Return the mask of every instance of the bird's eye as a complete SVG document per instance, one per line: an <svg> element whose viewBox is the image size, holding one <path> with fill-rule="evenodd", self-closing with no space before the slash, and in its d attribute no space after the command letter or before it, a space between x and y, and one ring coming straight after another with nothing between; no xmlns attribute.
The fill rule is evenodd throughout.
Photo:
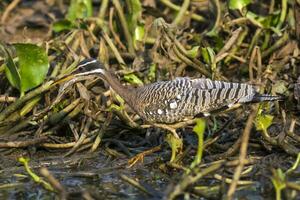
<svg viewBox="0 0 300 200"><path fill-rule="evenodd" d="M84 67L80 66L78 69L78 71L82 72L83 70L84 72Z"/></svg>

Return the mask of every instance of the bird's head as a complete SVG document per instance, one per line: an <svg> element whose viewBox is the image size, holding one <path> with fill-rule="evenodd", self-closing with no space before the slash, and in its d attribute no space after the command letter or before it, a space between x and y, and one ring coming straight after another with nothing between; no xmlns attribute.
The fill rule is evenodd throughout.
<svg viewBox="0 0 300 200"><path fill-rule="evenodd" d="M103 64L97 60L95 59L89 58L91 59L86 59L82 61L78 64L77 69L73 74L76 77L81 77L95 75L103 75L105 74L105 70Z"/></svg>

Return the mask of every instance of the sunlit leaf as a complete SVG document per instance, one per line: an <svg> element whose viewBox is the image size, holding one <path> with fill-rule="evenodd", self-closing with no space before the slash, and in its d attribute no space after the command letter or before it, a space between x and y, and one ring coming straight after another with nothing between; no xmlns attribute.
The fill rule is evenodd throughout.
<svg viewBox="0 0 300 200"><path fill-rule="evenodd" d="M198 51L200 46L194 46L193 48L187 51L187 53L188 57L192 58L196 58L198 54Z"/></svg>
<svg viewBox="0 0 300 200"><path fill-rule="evenodd" d="M205 120L200 118L201 119L196 119L196 124L193 129L194 132L198 135L203 135L205 130Z"/></svg>
<svg viewBox="0 0 300 200"><path fill-rule="evenodd" d="M251 0L230 0L229 3L229 8L233 10L234 9L241 9L251 3Z"/></svg>
<svg viewBox="0 0 300 200"><path fill-rule="evenodd" d="M256 129L259 130L267 130L270 125L271 125L273 120L273 116L271 115L265 114L267 115L261 114L260 114L256 117L255 126L256 124Z"/></svg>
<svg viewBox="0 0 300 200"><path fill-rule="evenodd" d="M134 74L126 74L128 75L124 75L124 79L128 82L132 84L141 85L143 85L143 82Z"/></svg>
<svg viewBox="0 0 300 200"><path fill-rule="evenodd" d="M68 20L73 21L77 19L87 18L91 16L92 16L92 10L93 12L92 4L92 0L71 0L71 2L68 10L67 17Z"/></svg>
<svg viewBox="0 0 300 200"><path fill-rule="evenodd" d="M145 35L145 31L144 26L136 26L135 31L134 39L138 41L143 41L144 35Z"/></svg>
<svg viewBox="0 0 300 200"><path fill-rule="evenodd" d="M25 92L39 85L43 82L45 77L47 74L49 66L48 57L45 50L42 48L36 45L32 44L24 44L18 43L20 44L13 44L16 49L17 55L19 60L18 63L18 68L21 80L20 87L20 89L21 93Z"/></svg>

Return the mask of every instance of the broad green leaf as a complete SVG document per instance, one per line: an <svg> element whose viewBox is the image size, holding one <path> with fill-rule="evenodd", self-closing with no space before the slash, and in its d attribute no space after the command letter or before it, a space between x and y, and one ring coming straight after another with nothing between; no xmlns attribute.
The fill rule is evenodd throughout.
<svg viewBox="0 0 300 200"><path fill-rule="evenodd" d="M92 16L92 10L93 12L92 4L92 0L71 0L71 2L68 10L67 19L71 21L73 21L77 19L87 18L91 16Z"/></svg>
<svg viewBox="0 0 300 200"><path fill-rule="evenodd" d="M239 10L251 3L251 0L230 0L229 3L229 9L233 10L234 9L239 9Z"/></svg>
<svg viewBox="0 0 300 200"><path fill-rule="evenodd" d="M188 57L192 58L196 58L198 54L198 51L200 46L194 46L193 48L187 51L187 53Z"/></svg>
<svg viewBox="0 0 300 200"><path fill-rule="evenodd" d="M12 57L11 56L9 51L3 47L4 52L5 50L6 58L6 62L5 73L7 78L12 86L20 90L21 80L19 72L16 65L15 64Z"/></svg>
<svg viewBox="0 0 300 200"><path fill-rule="evenodd" d="M270 125L271 125L273 120L273 116L271 115L265 114L267 115L261 114L260 114L256 117L255 126L256 124L256 129L258 130L262 130L266 131Z"/></svg>
<svg viewBox="0 0 300 200"><path fill-rule="evenodd" d="M52 24L52 28L54 32L59 32L67 30L70 30L76 27L70 20L65 19L57 21Z"/></svg>
<svg viewBox="0 0 300 200"><path fill-rule="evenodd" d="M126 74L128 75L124 75L124 79L128 82L132 84L141 85L143 85L143 82L134 74Z"/></svg>
<svg viewBox="0 0 300 200"><path fill-rule="evenodd" d="M32 44L24 44L18 43L20 44L13 44L16 49L17 55L19 60L18 65L18 70L21 78L20 89L21 94L39 85L43 82L45 77L47 74L49 66L48 57L45 50L42 48L36 45Z"/></svg>

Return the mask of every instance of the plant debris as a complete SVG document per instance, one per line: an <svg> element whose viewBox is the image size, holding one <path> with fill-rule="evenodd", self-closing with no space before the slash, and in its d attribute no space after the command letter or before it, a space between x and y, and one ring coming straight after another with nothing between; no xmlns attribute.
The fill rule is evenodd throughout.
<svg viewBox="0 0 300 200"><path fill-rule="evenodd" d="M89 0L53 1L5 0L0 2L0 156L0 197L8 199L30 198L91 199L259 199L299 199L300 193L300 117L300 53L299 49L300 27L300 2L289 0L274 1L236 0L219 1L161 0L95 1ZM183 76L194 78L204 77L235 82L246 82L256 85L262 93L281 95L285 101L247 105L233 110L221 112L210 117L179 123L169 127L154 127L142 121L108 85L99 78L89 77L78 79L71 75L80 61L92 57L102 61L107 70L113 71L124 85L138 86L161 80L168 80ZM171 147L177 154L171 155Z"/></svg>

